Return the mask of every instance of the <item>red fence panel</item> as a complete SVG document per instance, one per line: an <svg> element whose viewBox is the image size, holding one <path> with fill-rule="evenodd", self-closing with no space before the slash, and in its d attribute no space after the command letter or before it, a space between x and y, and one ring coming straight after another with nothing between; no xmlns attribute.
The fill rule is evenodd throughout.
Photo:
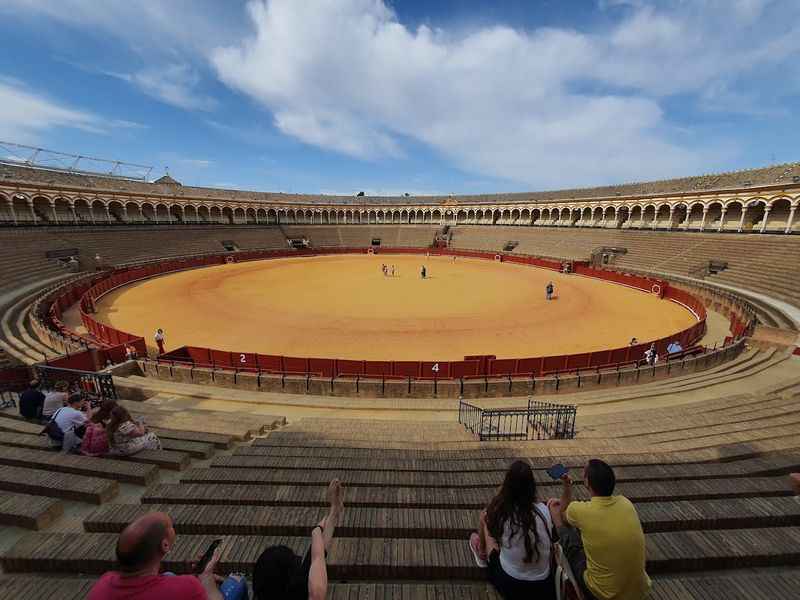
<svg viewBox="0 0 800 600"><path fill-rule="evenodd" d="M364 374L372 376L393 376L392 362L390 361L364 361Z"/></svg>
<svg viewBox="0 0 800 600"><path fill-rule="evenodd" d="M303 357L289 357L283 356L283 370L288 373L308 373L309 371L308 359Z"/></svg>
<svg viewBox="0 0 800 600"><path fill-rule="evenodd" d="M282 356L272 355L257 354L257 364L259 368L266 371L277 372L281 372L283 367L282 362Z"/></svg>
<svg viewBox="0 0 800 600"><path fill-rule="evenodd" d="M335 359L309 358L308 363L310 372L319 374L325 377L333 377L335 374Z"/></svg>
<svg viewBox="0 0 800 600"><path fill-rule="evenodd" d="M223 351L211 349L211 358L212 362L215 366L226 367L234 367L236 366L231 357L231 353L227 351Z"/></svg>
<svg viewBox="0 0 800 600"><path fill-rule="evenodd" d="M473 377L481 375L482 373L480 369L481 363L479 360L465 360L463 361L455 361L450 363L450 371L451 377L457 378L468 377Z"/></svg>
<svg viewBox="0 0 800 600"><path fill-rule="evenodd" d="M533 358L519 359L517 366L518 373L525 374L532 374L535 378L541 375L543 370L542 367L543 361L543 357L537 357Z"/></svg>
<svg viewBox="0 0 800 600"><path fill-rule="evenodd" d="M450 363L443 361L424 361L420 363L421 367L421 376L425 378L450 378Z"/></svg>
<svg viewBox="0 0 800 600"><path fill-rule="evenodd" d="M509 375L518 372L518 359L495 359L488 362L488 375Z"/></svg>
<svg viewBox="0 0 800 600"><path fill-rule="evenodd" d="M393 374L406 377L421 377L421 366L419 362L415 361L394 361L393 366Z"/></svg>
<svg viewBox="0 0 800 600"><path fill-rule="evenodd" d="M365 374L365 361L338 359L340 360L336 360L336 375L361 375Z"/></svg>

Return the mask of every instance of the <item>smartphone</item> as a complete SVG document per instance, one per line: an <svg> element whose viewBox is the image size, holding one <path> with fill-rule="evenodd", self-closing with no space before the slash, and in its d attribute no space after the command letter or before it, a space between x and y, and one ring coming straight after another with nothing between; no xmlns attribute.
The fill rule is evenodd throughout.
<svg viewBox="0 0 800 600"><path fill-rule="evenodd" d="M195 574L199 574L203 572L208 564L212 558L216 550L223 540L220 538L213 541L202 557L197 563L195 569Z"/></svg>
<svg viewBox="0 0 800 600"><path fill-rule="evenodd" d="M560 480L564 475L568 473L568 470L563 464L559 463L552 466L546 470L547 474L554 480Z"/></svg>

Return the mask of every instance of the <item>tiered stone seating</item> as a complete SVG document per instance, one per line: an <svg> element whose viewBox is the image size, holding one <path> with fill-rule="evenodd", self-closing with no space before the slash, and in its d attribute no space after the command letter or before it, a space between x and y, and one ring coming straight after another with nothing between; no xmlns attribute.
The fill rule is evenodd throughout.
<svg viewBox="0 0 800 600"><path fill-rule="evenodd" d="M51 498L4 492L0 492L0 524L37 530L46 528L63 514L63 506L61 502Z"/></svg>

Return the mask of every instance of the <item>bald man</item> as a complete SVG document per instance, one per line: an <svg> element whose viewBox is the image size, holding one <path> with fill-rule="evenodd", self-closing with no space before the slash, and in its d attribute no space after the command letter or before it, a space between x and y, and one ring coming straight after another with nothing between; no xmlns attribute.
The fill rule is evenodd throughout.
<svg viewBox="0 0 800 600"><path fill-rule="evenodd" d="M219 558L219 549L200 575L160 575L161 561L173 546L176 536L172 521L166 513L153 512L138 518L125 528L118 538L116 553L120 570L105 573L89 592L88 600L223 600L213 572Z"/></svg>

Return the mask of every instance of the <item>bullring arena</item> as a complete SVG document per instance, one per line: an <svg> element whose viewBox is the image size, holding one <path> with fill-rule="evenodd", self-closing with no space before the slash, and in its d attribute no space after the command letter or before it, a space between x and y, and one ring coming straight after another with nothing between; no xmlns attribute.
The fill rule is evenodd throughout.
<svg viewBox="0 0 800 600"><path fill-rule="evenodd" d="M155 508L171 514L179 539L168 558L170 571L188 572L197 550L222 537L221 568L249 573L262 545L278 540L303 553L310 530L326 512L325 488L332 477L342 479L347 505L329 555L330 598L497 598L465 542L513 460L529 461L544 496L557 496L561 488L544 473L555 462L570 468L580 500L588 496L580 481L587 458L601 457L615 468L619 492L633 501L644 529L653 598L796 598L799 587L800 502L789 474L800 471L800 218L800 163L737 172L577 190L476 196L357 198L236 191L188 186L166 177L154 182L53 170L0 163L0 382L4 407L0 415L0 598L82 599L98 575L114 566L116 536L133 518ZM16 395L35 376L47 387L62 380L99 403L115 399L157 433L164 447L121 458L66 455L50 451L38 424L20 418ZM165 352L159 353L153 335L164 328ZM544 298L549 281L556 287L554 300ZM652 344L659 360L646 359Z"/></svg>

